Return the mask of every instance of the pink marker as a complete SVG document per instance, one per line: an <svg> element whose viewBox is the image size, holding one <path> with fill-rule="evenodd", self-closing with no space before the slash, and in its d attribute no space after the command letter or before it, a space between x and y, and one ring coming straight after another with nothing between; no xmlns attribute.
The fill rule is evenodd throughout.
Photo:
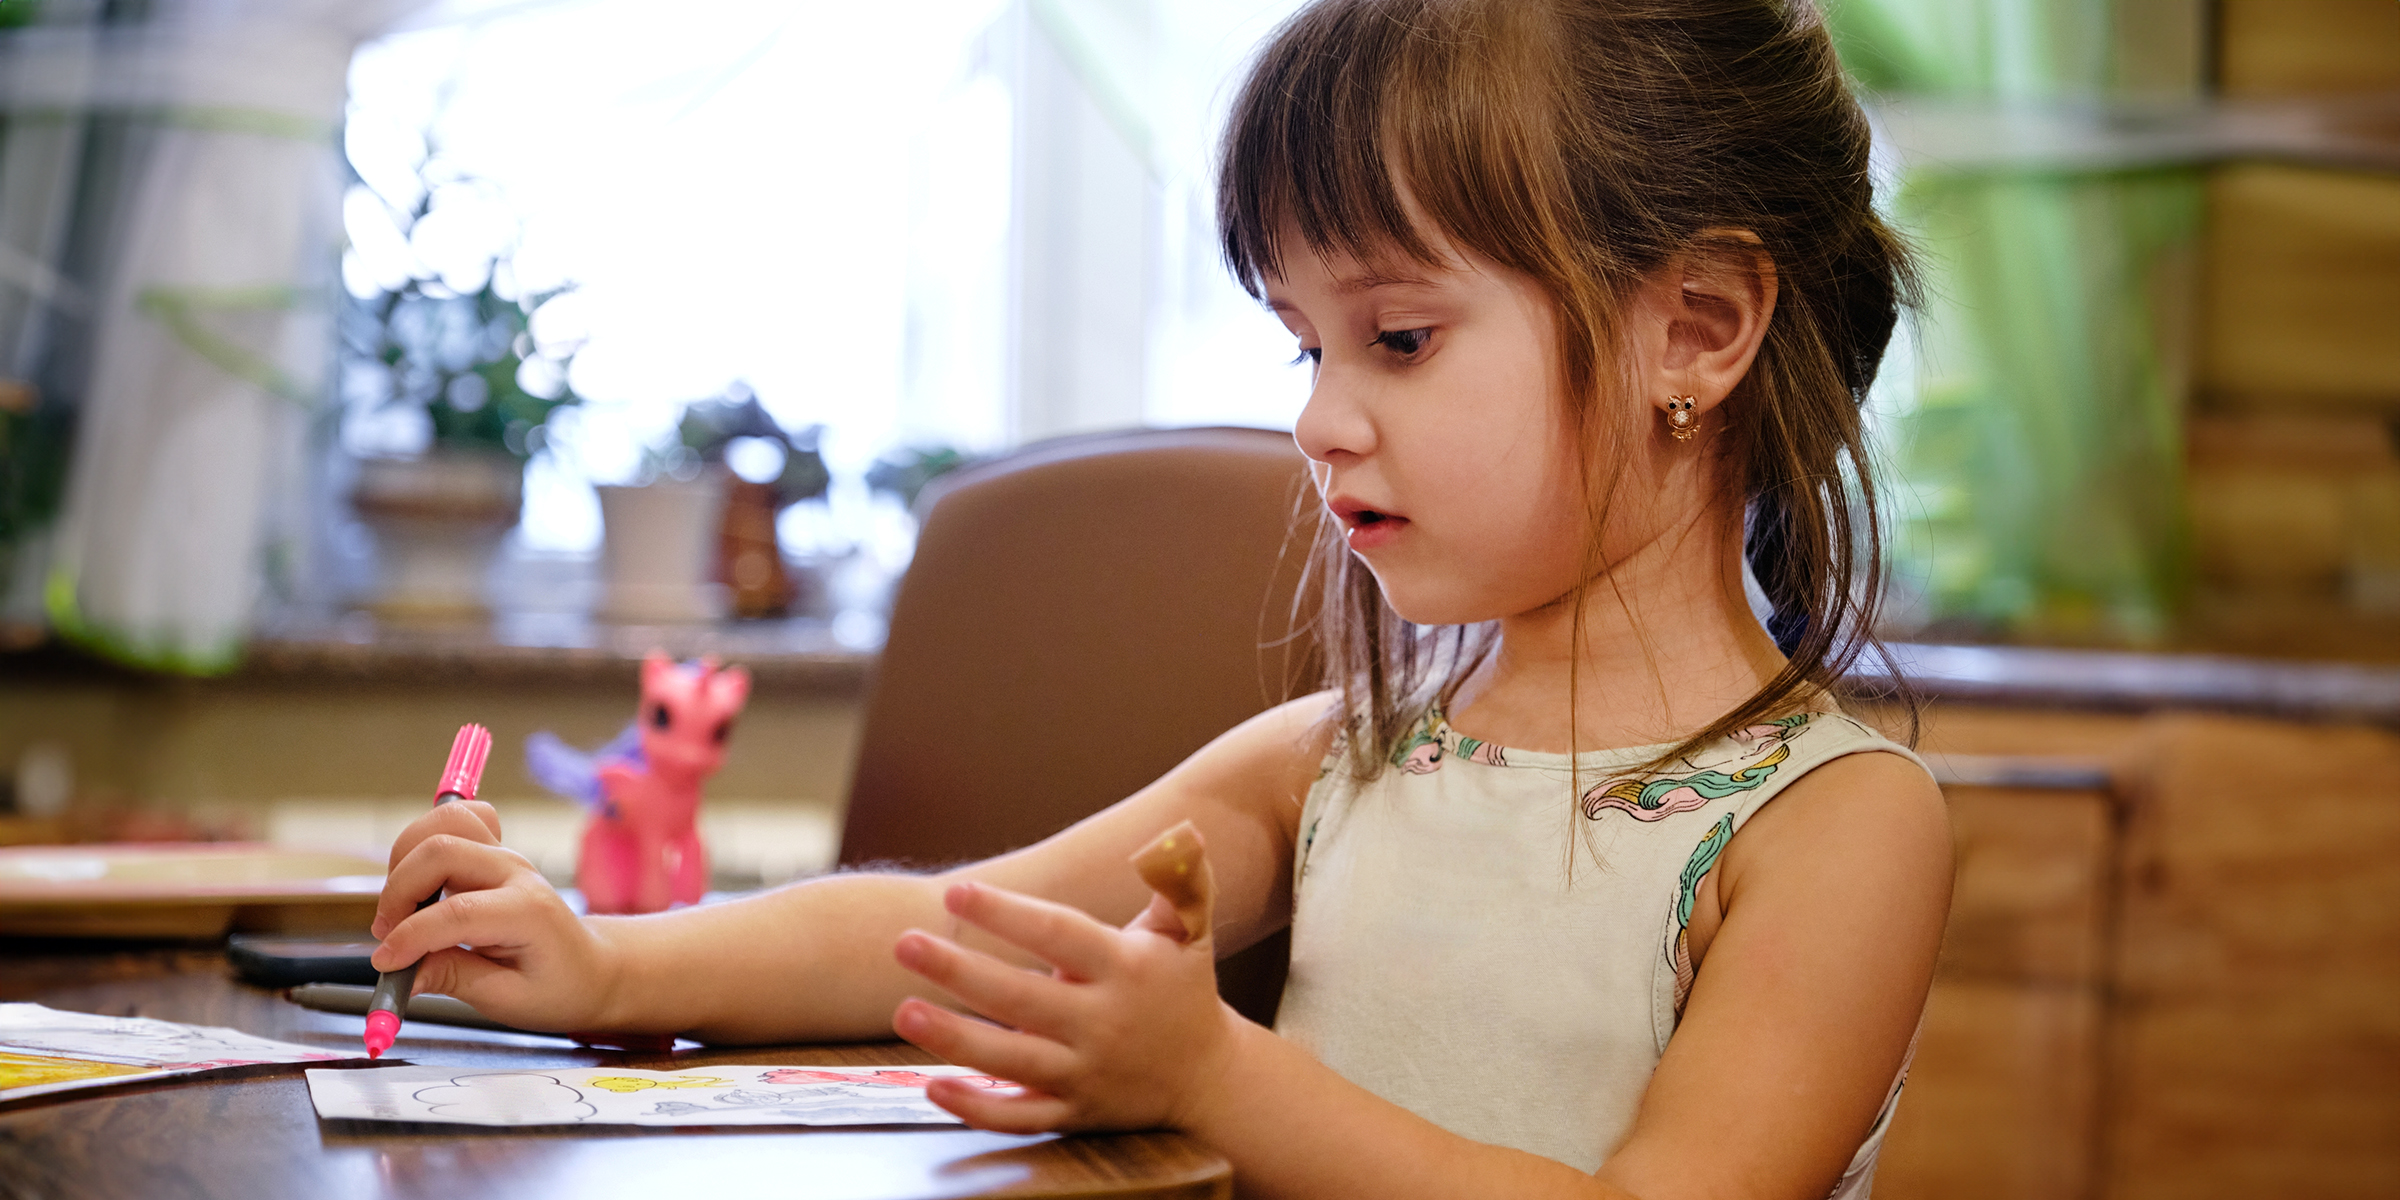
<svg viewBox="0 0 2400 1200"><path fill-rule="evenodd" d="M369 1005L364 1040L371 1059L377 1058L394 1044L412 991L418 963L380 974ZM435 799L436 807L453 799L474 800L492 743L491 733L483 726L472 723L462 726L456 736ZM419 911L439 900L439 892L418 903Z"/></svg>

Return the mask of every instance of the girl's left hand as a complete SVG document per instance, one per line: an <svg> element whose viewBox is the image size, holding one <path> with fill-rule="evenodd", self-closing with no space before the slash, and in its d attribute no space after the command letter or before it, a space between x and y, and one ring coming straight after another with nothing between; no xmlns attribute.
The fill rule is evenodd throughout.
<svg viewBox="0 0 2400 1200"><path fill-rule="evenodd" d="M1164 835L1134 861L1158 894L1148 908L1120 931L1068 907L978 883L957 883L944 895L948 911L1051 965L1050 973L1025 969L918 929L902 935L894 949L898 961L991 1019L983 1022L913 997L900 1003L892 1022L899 1036L949 1061L1017 1082L1025 1089L1012 1094L941 1078L927 1086L928 1099L975 1127L1009 1133L1178 1127L1189 1123L1232 1056L1239 1018L1216 994L1211 916L1213 889L1196 831L1186 824Z"/></svg>

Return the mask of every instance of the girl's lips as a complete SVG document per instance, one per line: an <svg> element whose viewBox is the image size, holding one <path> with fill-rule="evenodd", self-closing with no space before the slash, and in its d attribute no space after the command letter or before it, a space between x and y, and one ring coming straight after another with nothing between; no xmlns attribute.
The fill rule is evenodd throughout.
<svg viewBox="0 0 2400 1200"><path fill-rule="evenodd" d="M1345 527L1347 543L1353 551L1362 552L1391 543L1408 524L1408 519L1374 510L1350 501L1337 501L1330 506Z"/></svg>
<svg viewBox="0 0 2400 1200"><path fill-rule="evenodd" d="M1378 519L1350 522L1346 534L1348 546L1355 552L1363 552L1386 545L1395 540L1408 524L1407 518L1391 517L1382 517Z"/></svg>

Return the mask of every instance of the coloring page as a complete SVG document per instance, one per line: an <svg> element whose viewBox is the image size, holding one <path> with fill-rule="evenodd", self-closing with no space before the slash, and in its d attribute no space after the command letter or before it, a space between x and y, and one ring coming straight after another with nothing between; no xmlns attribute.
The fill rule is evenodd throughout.
<svg viewBox="0 0 2400 1200"><path fill-rule="evenodd" d="M188 1025L147 1018L109 1016L56 1010L34 1003L0 1003L0 1102L61 1090L246 1065L339 1061L366 1057L362 1051L338 1052L261 1038L227 1028Z"/></svg>
<svg viewBox="0 0 2400 1200"><path fill-rule="evenodd" d="M604 1125L796 1125L959 1124L956 1118L925 1100L924 1085L934 1077L957 1077L983 1087L1014 1089L1015 1084L949 1065L896 1068L721 1065L666 1072L602 1067L521 1070L415 1066L360 1070L309 1070L306 1078L319 1117L500 1126Z"/></svg>

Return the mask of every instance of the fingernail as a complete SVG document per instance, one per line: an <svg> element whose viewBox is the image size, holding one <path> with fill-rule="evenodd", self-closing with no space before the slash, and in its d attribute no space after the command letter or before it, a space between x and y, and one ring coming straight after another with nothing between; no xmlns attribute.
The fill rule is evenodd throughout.
<svg viewBox="0 0 2400 1200"><path fill-rule="evenodd" d="M926 939L921 933L911 931L903 934L895 944L895 958L905 966L916 967L925 960L927 950Z"/></svg>
<svg viewBox="0 0 2400 1200"><path fill-rule="evenodd" d="M894 1029L905 1037L924 1033L929 1025L928 1019L917 1002L910 1001L904 1003L894 1016Z"/></svg>
<svg viewBox="0 0 2400 1200"><path fill-rule="evenodd" d="M953 912L960 910L974 898L976 885L972 883L962 882L953 885L947 892L945 896L946 907Z"/></svg>

